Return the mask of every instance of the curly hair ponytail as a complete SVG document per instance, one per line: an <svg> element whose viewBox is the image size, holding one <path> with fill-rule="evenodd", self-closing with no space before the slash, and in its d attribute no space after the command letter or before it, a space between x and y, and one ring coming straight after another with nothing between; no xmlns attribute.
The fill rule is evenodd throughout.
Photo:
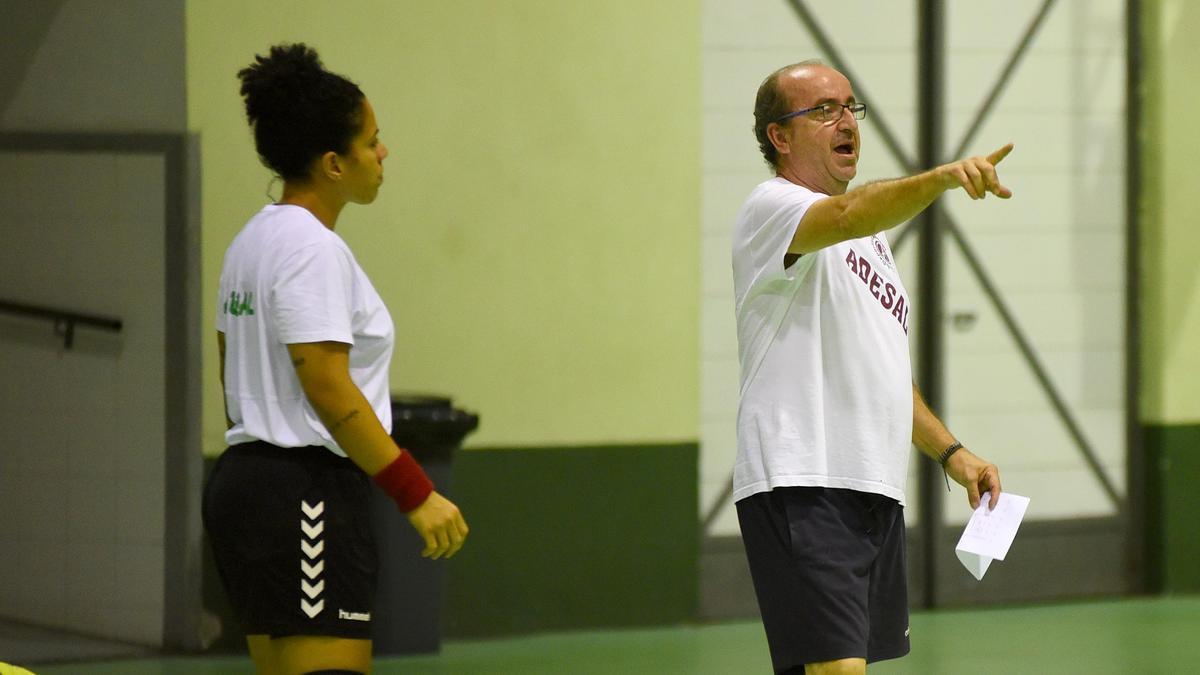
<svg viewBox="0 0 1200 675"><path fill-rule="evenodd" d="M302 43L274 45L267 56L256 55L254 63L237 72L248 121L253 129L257 151L262 162L285 180L302 180L307 178L313 160L330 151L345 153L361 125L364 95L358 86L346 78L326 70L315 50Z"/></svg>

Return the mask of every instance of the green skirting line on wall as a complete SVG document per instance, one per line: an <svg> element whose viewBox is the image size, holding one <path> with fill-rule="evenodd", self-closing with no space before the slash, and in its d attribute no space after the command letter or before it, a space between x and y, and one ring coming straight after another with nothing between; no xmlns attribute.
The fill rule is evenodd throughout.
<svg viewBox="0 0 1200 675"><path fill-rule="evenodd" d="M445 616L446 637L480 637L546 630L668 624L688 621L695 617L699 536L697 515L698 447L696 443L662 445L479 450L461 451L454 460L452 495L472 527L468 544L448 565Z"/></svg>
<svg viewBox="0 0 1200 675"><path fill-rule="evenodd" d="M1196 514L1200 513L1200 492L1196 487L1196 480L1200 473L1200 424L1180 425L1144 425L1144 444L1149 470L1147 492L1149 526L1158 530L1150 532L1151 549L1150 564L1152 589L1172 593L1200 592L1200 537L1196 524Z"/></svg>

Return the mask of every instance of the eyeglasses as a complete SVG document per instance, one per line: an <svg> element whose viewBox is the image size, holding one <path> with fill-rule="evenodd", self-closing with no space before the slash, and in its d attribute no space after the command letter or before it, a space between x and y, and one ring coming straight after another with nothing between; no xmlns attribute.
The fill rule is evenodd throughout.
<svg viewBox="0 0 1200 675"><path fill-rule="evenodd" d="M839 104L835 103L823 103L823 104L785 114L774 121L776 123L781 123L792 118L805 114L819 111L819 118L822 123L829 124L839 121L842 117L845 110L849 110L855 120L861 120L865 118L867 110L866 103Z"/></svg>

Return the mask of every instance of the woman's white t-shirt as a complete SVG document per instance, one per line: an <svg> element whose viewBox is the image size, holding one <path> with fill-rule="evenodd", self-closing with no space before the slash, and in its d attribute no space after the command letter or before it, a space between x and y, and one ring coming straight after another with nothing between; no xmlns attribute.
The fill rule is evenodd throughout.
<svg viewBox="0 0 1200 675"><path fill-rule="evenodd" d="M224 377L227 414L234 424L224 435L230 445L259 439L283 447L320 445L345 456L305 397L287 349L288 344L334 341L351 345L349 356L350 376L365 396L385 429L391 431L391 416L388 371L394 343L394 329L390 313L343 240L300 206L273 204L265 207L244 226L226 251L220 281L216 329L225 335L226 351Z"/></svg>
<svg viewBox="0 0 1200 675"><path fill-rule="evenodd" d="M734 501L784 485L844 488L881 494L903 503L912 427L913 399L908 337L911 303L897 271L886 237L881 234L838 243L805 255L785 269L784 259L798 223L812 204L827 197L778 177L756 186L739 212L733 242L734 295L741 371L741 393L737 425L738 449L734 472Z"/></svg>

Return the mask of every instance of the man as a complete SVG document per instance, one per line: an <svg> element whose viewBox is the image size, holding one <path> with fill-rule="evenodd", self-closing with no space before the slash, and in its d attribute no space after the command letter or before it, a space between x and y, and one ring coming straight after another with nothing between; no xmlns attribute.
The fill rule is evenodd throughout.
<svg viewBox="0 0 1200 675"><path fill-rule="evenodd" d="M964 449L926 406L912 380L907 338L913 304L900 278L883 231L915 217L945 191L961 187L973 199L1012 196L999 181L994 167L1011 149L1011 144L986 157L964 159L909 177L873 183L847 191L859 158L859 123L867 108L856 100L849 81L835 69L811 60L780 69L763 81L755 105L755 130L761 151L777 176L756 187L739 212L734 238L733 262L741 380L734 500L776 673L865 673L867 662L902 656L909 651L903 508L910 442L943 466L946 473L966 489L973 509L986 491L994 507L1001 490L998 468Z"/></svg>

